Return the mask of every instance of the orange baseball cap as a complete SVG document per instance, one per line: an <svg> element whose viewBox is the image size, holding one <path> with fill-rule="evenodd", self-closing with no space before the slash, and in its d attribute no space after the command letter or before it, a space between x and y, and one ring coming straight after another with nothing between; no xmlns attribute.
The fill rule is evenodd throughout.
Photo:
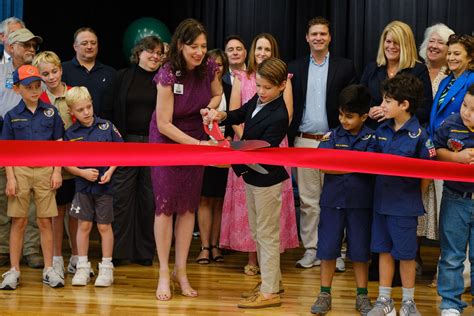
<svg viewBox="0 0 474 316"><path fill-rule="evenodd" d="M23 85L27 85L34 81L42 81L38 68L34 66L30 65L22 65L13 72L13 84L17 84L19 83Z"/></svg>

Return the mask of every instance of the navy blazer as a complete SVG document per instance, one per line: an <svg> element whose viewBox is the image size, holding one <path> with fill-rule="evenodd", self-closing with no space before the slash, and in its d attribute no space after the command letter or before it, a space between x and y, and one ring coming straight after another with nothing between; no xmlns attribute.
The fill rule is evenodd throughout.
<svg viewBox="0 0 474 316"><path fill-rule="evenodd" d="M431 108L429 131L432 136L443 120L453 113L459 113L463 101L468 88L474 83L474 71L466 70L462 75L457 78L449 90L438 110L438 105L441 95L453 77L453 73L441 81L436 95L434 99L432 109Z"/></svg>
<svg viewBox="0 0 474 316"><path fill-rule="evenodd" d="M279 147L287 132L289 121L288 112L282 95L276 99L267 104L252 118L252 114L256 107L258 96L257 94L239 109L227 112L227 117L223 124L230 126L245 123L242 140L264 140L270 143L271 147ZM261 165L270 173L266 174L262 174L244 165L233 165L234 172L239 176L242 175L245 182L252 185L260 187L268 187L279 183L289 178L288 174L283 166L265 165Z"/></svg>
<svg viewBox="0 0 474 316"><path fill-rule="evenodd" d="M422 81L423 85L424 100L423 104L418 107L415 114L421 125L428 123L430 115L431 107L433 101L431 81L429 75L428 69L424 64L417 62L414 68L409 68L401 70L400 73L408 73L413 75ZM379 106L382 102L382 96L380 90L382 82L388 78L386 68L386 66L377 66L376 62L371 62L366 66L362 75L360 83L366 86L369 90L372 97L371 106ZM371 128L375 129L381 124L369 118L367 123Z"/></svg>
<svg viewBox="0 0 474 316"><path fill-rule="evenodd" d="M326 109L329 128L335 128L339 125L338 98L340 92L348 85L357 83L357 76L353 61L343 58L329 55L329 63L326 93ZM289 73L293 74L292 82L293 94L293 106L294 110L293 117L288 133L289 146L293 146L294 140L300 126L305 106L309 66L310 60L309 54L289 63Z"/></svg>

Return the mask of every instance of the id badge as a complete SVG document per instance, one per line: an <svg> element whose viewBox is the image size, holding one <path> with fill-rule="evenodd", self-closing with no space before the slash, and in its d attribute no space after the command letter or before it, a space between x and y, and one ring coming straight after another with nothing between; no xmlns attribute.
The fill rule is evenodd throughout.
<svg viewBox="0 0 474 316"><path fill-rule="evenodd" d="M183 84L181 84L175 83L173 87L173 91L175 95L176 94L182 95L184 92L184 88Z"/></svg>

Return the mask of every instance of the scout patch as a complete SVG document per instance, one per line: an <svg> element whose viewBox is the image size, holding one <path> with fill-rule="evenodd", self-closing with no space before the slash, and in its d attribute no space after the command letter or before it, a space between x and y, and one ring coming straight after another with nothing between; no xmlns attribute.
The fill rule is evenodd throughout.
<svg viewBox="0 0 474 316"><path fill-rule="evenodd" d="M431 139L427 139L426 143L425 144L426 148L427 148L429 153L429 157L432 158L436 156L436 151L433 143Z"/></svg>
<svg viewBox="0 0 474 316"><path fill-rule="evenodd" d="M450 138L447 142L447 146L451 151L458 152L462 150L464 146L464 142L460 141L462 140Z"/></svg>
<svg viewBox="0 0 474 316"><path fill-rule="evenodd" d="M422 131L420 127L416 133L409 132L408 134L410 138L418 138L421 134Z"/></svg>
<svg viewBox="0 0 474 316"><path fill-rule="evenodd" d="M365 135L360 139L365 141L368 140L372 137L372 134L367 134Z"/></svg>
<svg viewBox="0 0 474 316"><path fill-rule="evenodd" d="M98 126L99 129L104 130L104 131L108 129L110 125L109 124L108 122L103 122L105 123L100 123Z"/></svg>
<svg viewBox="0 0 474 316"><path fill-rule="evenodd" d="M49 118L53 116L54 114L54 110L52 108L48 108L47 110L46 108L43 112L45 116Z"/></svg>

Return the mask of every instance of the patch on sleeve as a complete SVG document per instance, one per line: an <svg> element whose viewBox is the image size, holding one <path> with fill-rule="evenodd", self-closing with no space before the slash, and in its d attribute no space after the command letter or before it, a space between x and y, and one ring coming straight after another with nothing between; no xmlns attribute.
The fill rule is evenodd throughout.
<svg viewBox="0 0 474 316"><path fill-rule="evenodd" d="M410 132L408 134L410 138L417 138L421 135L422 131L420 127L417 132L414 133Z"/></svg>
<svg viewBox="0 0 474 316"><path fill-rule="evenodd" d="M427 139L426 143L425 144L426 148L428 149L429 157L432 158L436 156L436 151L433 143L431 139Z"/></svg>
<svg viewBox="0 0 474 316"><path fill-rule="evenodd" d="M462 150L464 146L464 142L458 139L453 138L449 138L451 139L448 139L447 144L448 149L449 149L454 152L458 152Z"/></svg>
<svg viewBox="0 0 474 316"><path fill-rule="evenodd" d="M108 129L110 125L109 124L108 122L103 122L105 123L102 123L98 125L99 129L104 130L104 131Z"/></svg>
<svg viewBox="0 0 474 316"><path fill-rule="evenodd" d="M54 110L51 108L47 108L46 110L45 108L43 112L45 116L49 118L53 116L54 114Z"/></svg>
<svg viewBox="0 0 474 316"><path fill-rule="evenodd" d="M372 135L373 134L367 134L365 135L360 139L365 141L371 139Z"/></svg>

